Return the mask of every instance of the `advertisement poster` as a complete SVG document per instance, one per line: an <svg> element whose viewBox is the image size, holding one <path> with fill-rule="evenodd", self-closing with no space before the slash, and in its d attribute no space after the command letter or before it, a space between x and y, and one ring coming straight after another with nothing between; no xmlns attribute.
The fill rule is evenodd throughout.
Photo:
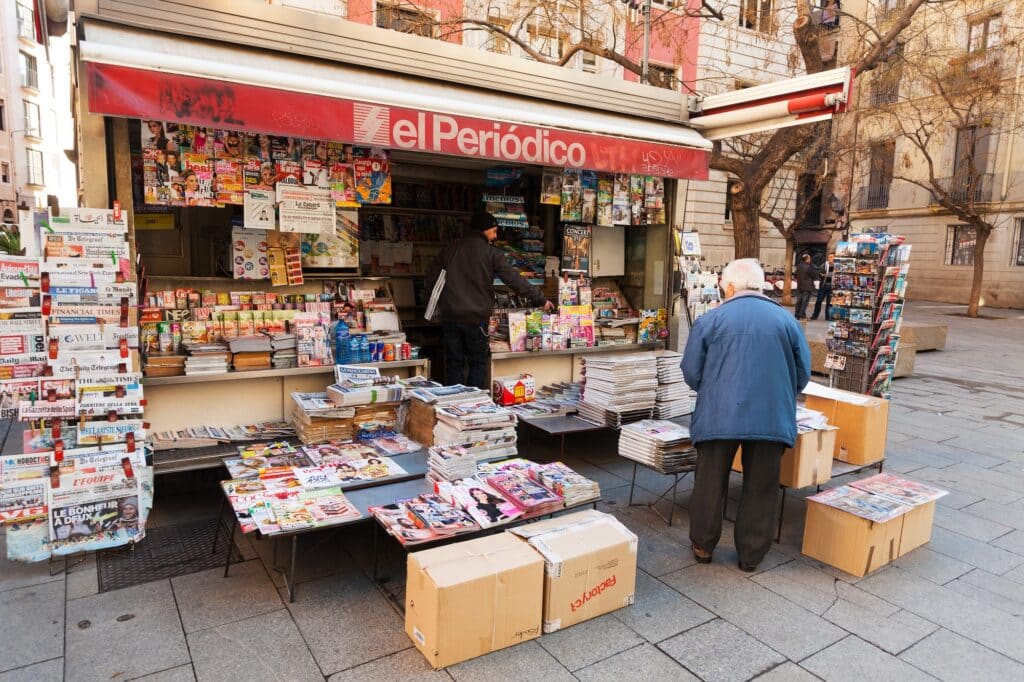
<svg viewBox="0 0 1024 682"><path fill-rule="evenodd" d="M613 194L614 176L610 174L600 174L598 178L597 199L596 224L603 226L610 226L614 224L613 219Z"/></svg>
<svg viewBox="0 0 1024 682"><path fill-rule="evenodd" d="M274 195L270 190L248 189L244 193L244 205L243 209L244 219L244 228L250 230L271 230L275 228Z"/></svg>
<svg viewBox="0 0 1024 682"><path fill-rule="evenodd" d="M581 215L581 222L592 224L596 222L597 195L598 189L598 177L596 171L582 170L581 175L582 198Z"/></svg>
<svg viewBox="0 0 1024 682"><path fill-rule="evenodd" d="M579 222L582 218L582 201L581 172L576 169L565 169L562 177L561 200L561 220L567 222Z"/></svg>
<svg viewBox="0 0 1024 682"><path fill-rule="evenodd" d="M561 202L562 178L562 168L550 168L546 167L543 171L541 189L540 203L551 205L559 205Z"/></svg>
<svg viewBox="0 0 1024 682"><path fill-rule="evenodd" d="M303 267L322 268L359 268L359 242L358 215L356 211L338 209L336 216L336 230L325 233L303 235L302 244L302 263Z"/></svg>
<svg viewBox="0 0 1024 682"><path fill-rule="evenodd" d="M267 258L267 249L266 232L258 230L249 230L242 228L232 228L232 271L234 279L269 279L269 264Z"/></svg>
<svg viewBox="0 0 1024 682"><path fill-rule="evenodd" d="M279 222L281 232L292 232L318 234L327 234L333 231L335 226L335 203L329 191L311 187L279 186L277 192L279 203Z"/></svg>
<svg viewBox="0 0 1024 682"><path fill-rule="evenodd" d="M563 272L589 272L589 261L591 241L591 227L584 225L564 225L563 230L563 244L561 268Z"/></svg>

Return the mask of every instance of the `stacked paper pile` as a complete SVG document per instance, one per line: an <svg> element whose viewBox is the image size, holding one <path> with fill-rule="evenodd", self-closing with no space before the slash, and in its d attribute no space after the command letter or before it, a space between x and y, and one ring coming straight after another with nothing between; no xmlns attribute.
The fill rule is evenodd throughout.
<svg viewBox="0 0 1024 682"><path fill-rule="evenodd" d="M564 499L565 506L569 507L600 498L600 487L598 483L583 476L561 462L556 462L549 464L538 464L531 468L531 476L545 487L561 495Z"/></svg>
<svg viewBox="0 0 1024 682"><path fill-rule="evenodd" d="M187 342L183 344L189 355L185 361L185 375L228 373L230 367L231 355L227 344L221 343L193 343Z"/></svg>
<svg viewBox="0 0 1024 682"><path fill-rule="evenodd" d="M508 409L497 405L488 398L473 399L435 407L437 421L433 433L433 443L461 445L478 460L516 456L516 416Z"/></svg>
<svg viewBox="0 0 1024 682"><path fill-rule="evenodd" d="M564 508L565 504L562 496L532 479L527 472L511 470L504 470L486 476L486 482L500 494L529 516L542 515Z"/></svg>
<svg viewBox="0 0 1024 682"><path fill-rule="evenodd" d="M356 410L352 407L341 407L334 403L325 392L319 393L308 393L294 392L292 398L296 405L292 413L292 422L295 426L296 434L302 442L307 444L350 439L353 437L353 422Z"/></svg>
<svg viewBox="0 0 1024 682"><path fill-rule="evenodd" d="M228 340L228 344L232 353L249 352L271 352L272 346L270 337L262 334L248 336L240 336Z"/></svg>
<svg viewBox="0 0 1024 682"><path fill-rule="evenodd" d="M661 419L671 419L692 413L695 406L696 393L690 389L685 382L681 368L682 354L672 351L658 351L656 355L658 384L654 417Z"/></svg>
<svg viewBox="0 0 1024 682"><path fill-rule="evenodd" d="M797 408L797 418L798 432L803 433L811 431L824 429L828 427L828 420L825 414L818 411L808 409L799 405Z"/></svg>
<svg viewBox="0 0 1024 682"><path fill-rule="evenodd" d="M275 369L288 368L293 368L298 366L296 338L294 334L283 333L271 336L272 362Z"/></svg>
<svg viewBox="0 0 1024 682"><path fill-rule="evenodd" d="M689 428L664 420L645 420L623 426L620 432L619 455L646 465L662 473L672 473L696 464L696 452L691 442Z"/></svg>
<svg viewBox="0 0 1024 682"><path fill-rule="evenodd" d="M457 445L442 445L429 448L427 479L435 482L456 480L471 477L476 473L476 459L473 454L462 447Z"/></svg>
<svg viewBox="0 0 1024 682"><path fill-rule="evenodd" d="M618 427L623 424L651 417L655 406L658 383L656 359L653 353L648 352L606 357L584 358L585 381L578 410L580 418L598 425Z"/></svg>

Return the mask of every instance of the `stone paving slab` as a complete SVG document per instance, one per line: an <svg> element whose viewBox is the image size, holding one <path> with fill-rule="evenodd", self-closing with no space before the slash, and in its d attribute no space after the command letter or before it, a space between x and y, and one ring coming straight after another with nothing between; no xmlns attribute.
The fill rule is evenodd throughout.
<svg viewBox="0 0 1024 682"><path fill-rule="evenodd" d="M416 648L410 648L335 674L329 677L329 682L446 682L452 679L446 671L433 669L422 654Z"/></svg>
<svg viewBox="0 0 1024 682"><path fill-rule="evenodd" d="M500 680L541 680L553 682L563 682L575 680L574 676L552 656L537 643L536 639L516 646L500 650L484 656L457 664L448 668L448 672L456 682L494 682Z"/></svg>
<svg viewBox="0 0 1024 682"><path fill-rule="evenodd" d="M0 670L19 668L59 657L64 654L64 583L59 581L48 581L41 583L8 590L0 594Z"/></svg>
<svg viewBox="0 0 1024 682"><path fill-rule="evenodd" d="M188 636L188 642L198 678L202 680L244 680L248 682L289 680L297 682L313 682L322 680L323 676L305 645L293 621L285 609L195 632ZM338 632L338 637L345 637L348 633Z"/></svg>
<svg viewBox="0 0 1024 682"><path fill-rule="evenodd" d="M942 680L952 682L976 679L1003 680L1024 679L1024 666L968 639L943 629L926 638L901 655L901 659Z"/></svg>
<svg viewBox="0 0 1024 682"><path fill-rule="evenodd" d="M622 609L612 612L613 616L650 642L657 643L669 637L713 619L714 615L691 600L641 570L637 574L635 601L632 607Z"/></svg>
<svg viewBox="0 0 1024 682"><path fill-rule="evenodd" d="M752 678L786 661L785 657L725 620L717 619L662 642L661 649L703 680L710 682L741 682Z"/></svg>
<svg viewBox="0 0 1024 682"><path fill-rule="evenodd" d="M64 665L63 658L57 658L0 673L0 682L59 682L63 681Z"/></svg>
<svg viewBox="0 0 1024 682"><path fill-rule="evenodd" d="M224 567L218 567L187 575L173 578L171 582L186 634L199 630L224 624L281 609L283 604L261 561L254 560L231 565L229 577L224 577Z"/></svg>
<svg viewBox="0 0 1024 682"><path fill-rule="evenodd" d="M193 665L189 664L176 667L169 670L162 671L134 679L138 682L195 682L196 678Z"/></svg>
<svg viewBox="0 0 1024 682"><path fill-rule="evenodd" d="M801 662L801 665L823 679L839 682L887 682L898 679L902 682L924 682L932 679L930 675L852 635Z"/></svg>
<svg viewBox="0 0 1024 682"><path fill-rule="evenodd" d="M538 641L543 648L571 672L583 668L622 651L642 644L645 640L611 614L607 614L542 636Z"/></svg>
<svg viewBox="0 0 1024 682"><path fill-rule="evenodd" d="M662 682L669 680L684 682L695 681L699 679L666 654L651 644L647 643L622 652L575 672L575 677L583 682L621 682L626 679L632 682Z"/></svg>
<svg viewBox="0 0 1024 682"><path fill-rule="evenodd" d="M120 678L129 679L187 664L191 661L169 580L163 580L81 598L67 603L67 630L66 671L68 680L90 680Z"/></svg>

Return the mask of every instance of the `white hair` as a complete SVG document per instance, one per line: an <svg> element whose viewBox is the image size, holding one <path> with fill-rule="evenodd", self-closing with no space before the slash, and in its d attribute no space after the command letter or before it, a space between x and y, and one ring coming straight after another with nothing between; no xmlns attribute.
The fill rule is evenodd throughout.
<svg viewBox="0 0 1024 682"><path fill-rule="evenodd" d="M732 284L736 291L752 290L758 292L762 291L765 281L764 272L757 259L751 258L733 260L724 268L721 274L721 284L724 289L728 284Z"/></svg>

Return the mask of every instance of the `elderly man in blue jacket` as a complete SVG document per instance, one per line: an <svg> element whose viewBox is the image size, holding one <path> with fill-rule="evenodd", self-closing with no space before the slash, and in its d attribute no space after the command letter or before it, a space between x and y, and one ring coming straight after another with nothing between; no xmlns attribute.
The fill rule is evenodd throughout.
<svg viewBox="0 0 1024 682"><path fill-rule="evenodd" d="M784 448L793 446L797 437L796 398L808 382L810 371L810 350L800 326L784 308L762 294L765 273L755 259L739 259L726 266L720 278L726 302L698 319L689 334L682 365L687 384L699 394L690 429L698 455L695 484L690 501L690 536L694 556L700 563L709 563L721 535L725 497L732 461L738 448L742 446L743 483L734 535L741 570L753 572L770 549L779 490L780 461Z"/></svg>

